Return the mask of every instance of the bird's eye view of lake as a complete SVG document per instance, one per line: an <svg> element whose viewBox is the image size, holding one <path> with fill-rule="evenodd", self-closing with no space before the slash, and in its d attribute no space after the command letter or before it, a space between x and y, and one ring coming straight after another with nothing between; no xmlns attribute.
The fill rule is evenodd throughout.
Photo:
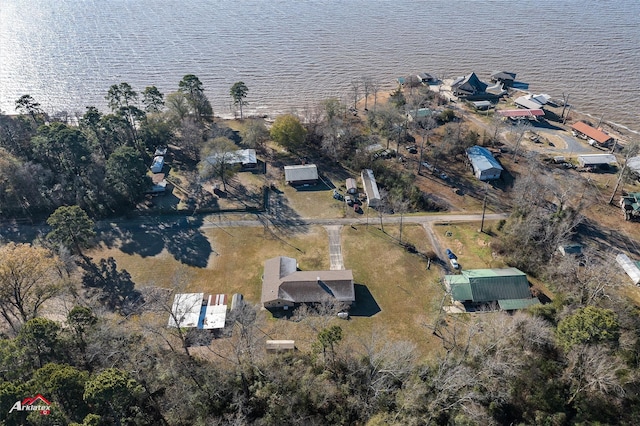
<svg viewBox="0 0 640 426"><path fill-rule="evenodd" d="M351 98L350 82L368 77L378 82L383 90L395 87L397 77L423 71L441 78L453 78L474 72L486 82L493 71L511 71L535 93L547 93L558 100L565 94L575 109L627 128L640 131L640 48L640 2L634 0L586 2L579 0L469 0L393 1L371 0L187 0L0 0L0 110L13 115L16 98L29 93L49 113L63 110L82 113L89 104L106 110L105 95L111 85L127 81L136 91L155 84L164 94L174 91L184 74L196 74L203 83L216 115L231 114L229 90L235 81L244 81L249 89L247 113L269 114L314 106L327 97Z"/></svg>

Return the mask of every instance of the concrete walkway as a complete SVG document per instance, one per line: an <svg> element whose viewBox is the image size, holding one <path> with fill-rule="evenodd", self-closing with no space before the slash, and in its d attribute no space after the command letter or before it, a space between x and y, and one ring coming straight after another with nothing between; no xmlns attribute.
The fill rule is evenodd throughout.
<svg viewBox="0 0 640 426"><path fill-rule="evenodd" d="M329 225L324 227L328 234L329 242L330 270L345 270L341 249L341 233L342 225Z"/></svg>

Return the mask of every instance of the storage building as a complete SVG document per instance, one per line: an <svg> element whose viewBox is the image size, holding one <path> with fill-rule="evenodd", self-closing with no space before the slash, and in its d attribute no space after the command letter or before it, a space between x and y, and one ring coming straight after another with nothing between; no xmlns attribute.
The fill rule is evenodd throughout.
<svg viewBox="0 0 640 426"><path fill-rule="evenodd" d="M301 165L285 166L284 169L286 183L293 186L306 185L313 185L317 184L319 177L316 164L309 164L307 165Z"/></svg>
<svg viewBox="0 0 640 426"><path fill-rule="evenodd" d="M356 194L358 191L356 179L352 178L347 178L345 184L347 193L352 194Z"/></svg>
<svg viewBox="0 0 640 426"><path fill-rule="evenodd" d="M476 145L467 149L467 155L473 169L474 174L479 180L484 181L499 179L503 170L503 168L495 157L494 158L490 151L485 148Z"/></svg>
<svg viewBox="0 0 640 426"><path fill-rule="evenodd" d="M463 270L460 275L445 275L444 280L447 289L450 293L453 301L470 304L480 304L497 303L502 310L511 310L524 308L539 303L538 299L532 297L526 274L516 268L504 268L500 269L487 269Z"/></svg>
<svg viewBox="0 0 640 426"><path fill-rule="evenodd" d="M361 177L363 184L364 190L367 197L367 202L369 207L375 207L379 205L381 201L380 193L372 170L368 169L364 169L361 173Z"/></svg>

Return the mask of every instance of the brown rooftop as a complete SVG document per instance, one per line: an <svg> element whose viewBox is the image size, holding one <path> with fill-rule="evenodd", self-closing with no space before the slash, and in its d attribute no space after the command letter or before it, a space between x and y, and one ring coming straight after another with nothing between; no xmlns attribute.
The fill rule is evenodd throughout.
<svg viewBox="0 0 640 426"><path fill-rule="evenodd" d="M320 302L328 298L341 302L351 303L356 300L353 279L353 274L351 270L307 271L297 271L295 259L283 256L266 260L264 270L261 302L266 307L292 306L298 303L307 303Z"/></svg>

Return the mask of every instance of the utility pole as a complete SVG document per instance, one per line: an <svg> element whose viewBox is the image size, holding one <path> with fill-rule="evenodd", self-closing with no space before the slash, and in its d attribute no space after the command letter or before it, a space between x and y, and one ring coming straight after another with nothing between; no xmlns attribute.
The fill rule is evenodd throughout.
<svg viewBox="0 0 640 426"><path fill-rule="evenodd" d="M597 123L596 128L600 128L600 126L602 122L604 117L604 113L603 113L600 118L598 124Z"/></svg>
<svg viewBox="0 0 640 426"><path fill-rule="evenodd" d="M637 148L633 146L627 148L627 152L625 156L624 163L617 180L614 189L608 202L608 204L612 204L619 186L624 176L624 175L629 157L637 152Z"/></svg>
<svg viewBox="0 0 640 426"><path fill-rule="evenodd" d="M485 187L485 193L483 203L483 207L481 223L480 232L482 233L484 232L483 229L485 217L486 206L488 187L488 182Z"/></svg>

